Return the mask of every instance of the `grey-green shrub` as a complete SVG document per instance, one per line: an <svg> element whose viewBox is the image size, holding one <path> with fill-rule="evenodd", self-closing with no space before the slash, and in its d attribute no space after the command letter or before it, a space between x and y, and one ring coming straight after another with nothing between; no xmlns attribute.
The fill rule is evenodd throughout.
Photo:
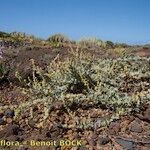
<svg viewBox="0 0 150 150"><path fill-rule="evenodd" d="M44 110L45 112L43 116L45 120L49 114L50 105L55 102L61 101L66 107L69 111L70 104L87 102L87 104L92 101L92 104L100 105L104 106L109 109L111 109L114 113L108 122L122 115L136 113L134 112L139 112L142 106L150 102L150 82L149 84L150 76L150 58L138 57L126 57L114 59L98 59L82 57L78 54L77 54L72 57L62 62L54 60L55 61L51 62L46 71L42 70L39 66L35 66L34 61L32 61L33 67L33 79L28 84L28 88L25 88L24 91L29 96L29 100L19 105L19 107L14 106L16 109L16 116L20 112L22 112L31 107L39 103L43 103L45 108ZM36 76L35 71L41 78L40 82Z"/></svg>

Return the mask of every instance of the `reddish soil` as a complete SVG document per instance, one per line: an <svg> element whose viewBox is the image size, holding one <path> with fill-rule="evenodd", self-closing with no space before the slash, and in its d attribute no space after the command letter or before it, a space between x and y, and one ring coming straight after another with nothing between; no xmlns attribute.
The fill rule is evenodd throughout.
<svg viewBox="0 0 150 150"><path fill-rule="evenodd" d="M146 49L147 50L142 49L140 50L138 50L135 54L135 55L143 57L150 57L150 50Z"/></svg>

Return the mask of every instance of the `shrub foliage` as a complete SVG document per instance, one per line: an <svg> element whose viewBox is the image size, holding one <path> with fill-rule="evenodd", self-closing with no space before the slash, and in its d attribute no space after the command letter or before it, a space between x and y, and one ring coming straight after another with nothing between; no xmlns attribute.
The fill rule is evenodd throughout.
<svg viewBox="0 0 150 150"><path fill-rule="evenodd" d="M63 63L56 59L52 62L50 64L45 71L40 68L34 64L34 60L32 60L33 72L33 80L28 81L28 88L24 88L24 92L29 95L29 100L23 103L19 106L11 106L15 108L15 115L22 112L28 108L40 103L44 103L44 119L48 118L50 105L55 102L60 101L68 108L71 103L80 103L84 102L88 103L92 101L93 105L102 105L114 112L110 121L117 118L122 115L129 114L140 111L141 107L145 104L150 103L150 58L132 57L126 57L114 59L100 59L98 60L90 57L86 57L82 55L82 53L78 52L74 53L73 57L67 59Z"/></svg>

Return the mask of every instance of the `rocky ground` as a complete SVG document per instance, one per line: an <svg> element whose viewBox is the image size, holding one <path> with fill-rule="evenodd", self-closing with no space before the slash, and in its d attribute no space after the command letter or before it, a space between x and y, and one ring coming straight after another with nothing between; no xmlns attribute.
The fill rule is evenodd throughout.
<svg viewBox="0 0 150 150"><path fill-rule="evenodd" d="M150 106L144 106L142 112L133 116L124 116L120 119L112 123L108 126L101 127L100 122L110 116L112 111L97 105L92 105L86 104L77 106L75 105L72 106L72 110L77 115L70 114L66 111L65 106L61 103L56 102L51 107L51 111L49 116L44 123L39 127L37 127L37 122L40 120L43 109L42 105L35 106L33 109L33 113L34 119L29 119L29 109L26 110L23 115L19 116L16 121L13 110L9 109L4 110L0 110L0 150L31 150L33 149L38 150L58 149L57 150L129 150L150 150ZM30 59L35 59L36 63L40 66L44 68L50 61L59 56L61 60L65 60L70 54L68 50L70 47L55 48L48 46L23 46L25 47L9 48L5 48L3 56L3 62L10 70L8 76L8 80L1 82L0 89L0 106L3 106L11 104L14 105L18 105L23 102L27 100L28 96L22 93L20 89L21 84L18 81L15 76L15 71L18 70L24 78L30 75L31 73ZM89 52L99 58L104 57L108 58L109 57L116 58L115 54L110 56L109 54L102 50L88 49L88 53ZM132 54L135 55L149 57L150 55L150 50L145 50L141 48L137 48L140 49L136 51L132 51ZM49 141L46 146L40 146L41 142L45 141ZM87 53L87 49L84 49L84 52ZM35 140L37 141L36 146L35 145Z"/></svg>

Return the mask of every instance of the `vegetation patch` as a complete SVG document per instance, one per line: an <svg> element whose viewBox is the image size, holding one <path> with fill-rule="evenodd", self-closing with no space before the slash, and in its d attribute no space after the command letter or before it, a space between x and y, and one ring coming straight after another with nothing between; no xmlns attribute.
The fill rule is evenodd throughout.
<svg viewBox="0 0 150 150"><path fill-rule="evenodd" d="M39 67L35 65L34 60L32 60L32 71L33 69L32 79L28 79L28 83L26 80L24 82L27 88L23 88L22 91L29 97L27 101L22 103L18 106L14 105L0 107L0 109L5 109L10 108L14 110L15 114L15 118L17 119L19 115L30 109L30 117L33 118L32 112L34 107L40 104L43 106L43 122L49 117L50 110L52 105L57 102L62 103L65 109L70 116L76 115L72 106L87 105L96 105L100 107L105 107L113 112L110 118L106 120L101 124L107 125L111 122L119 118L123 115L130 115L138 112L142 109L144 105L148 105L150 101L150 58L134 57L124 57L116 59L101 59L97 60L78 51L71 57L62 62L56 59L50 63L46 70L43 70ZM22 80L17 72L16 75L22 83Z"/></svg>

